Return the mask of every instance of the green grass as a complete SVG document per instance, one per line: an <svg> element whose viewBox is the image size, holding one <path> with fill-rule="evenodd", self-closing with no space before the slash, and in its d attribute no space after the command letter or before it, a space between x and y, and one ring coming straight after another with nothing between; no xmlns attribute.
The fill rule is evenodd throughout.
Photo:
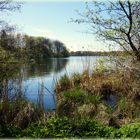
<svg viewBox="0 0 140 140"><path fill-rule="evenodd" d="M70 100L74 102L84 102L84 101L86 97L86 95L85 91L77 88L74 89L69 91L66 91L62 94L64 94L64 98L67 100Z"/></svg>
<svg viewBox="0 0 140 140"><path fill-rule="evenodd" d="M0 137L23 138L23 137L26 138L140 138L140 123L134 123L127 125L125 125L120 128L114 128L103 125L93 119L77 119L64 117L58 118L60 117L51 117L44 123L32 123L28 125L29 126L24 129L21 129L12 125L10 125L0 126Z"/></svg>

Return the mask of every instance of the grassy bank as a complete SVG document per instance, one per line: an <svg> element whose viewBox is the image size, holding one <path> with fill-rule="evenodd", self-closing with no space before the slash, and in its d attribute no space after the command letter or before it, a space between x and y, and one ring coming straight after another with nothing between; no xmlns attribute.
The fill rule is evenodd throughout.
<svg viewBox="0 0 140 140"><path fill-rule="evenodd" d="M57 97L58 99L57 114L60 116L64 116L78 118L87 118L94 119L99 122L108 126L114 127L115 128L119 128L123 125L128 124L134 122L139 122L140 114L140 103L139 105L140 97L140 89L139 84L140 86L139 78L137 78L133 72L122 70L109 71L100 72L96 70L91 74L87 71L80 75L78 74L74 74L71 79L65 75L61 78L56 88Z"/></svg>
<svg viewBox="0 0 140 140"><path fill-rule="evenodd" d="M138 75L135 71L131 71L124 69L117 69L115 70L101 69L98 68L91 73L86 71L81 74L74 74L69 78L66 74L61 78L56 86L57 102L57 108L55 113L47 113L33 104L22 98L18 98L6 100L1 100L0 105L0 138L8 138L6 137L14 138L78 138L140 138L140 103L139 105L140 97L140 83Z"/></svg>
<svg viewBox="0 0 140 140"><path fill-rule="evenodd" d="M0 126L0 137L21 138L21 137L28 138L74 138L140 138L140 123L134 123L122 126L119 128L117 128L109 127L98 122L92 119L72 119L65 117L60 117L62 118L56 117L51 117L45 122L38 122L29 124L28 127L24 128L22 128L12 125L6 125Z"/></svg>
<svg viewBox="0 0 140 140"><path fill-rule="evenodd" d="M74 116L72 117L66 116L68 117L61 116L58 114L48 115L50 114L44 114L44 112L33 105L26 101L20 100L18 100L14 103L10 103L5 106L7 104L1 103L0 108L1 118L0 133L0 137L3 138L8 138L6 137L15 138L66 138L118 138L140 138L140 124L138 121L134 123L130 123L126 125L122 125L119 127L113 127L106 125L105 125L101 122L99 122L96 118L85 116L78 117ZM75 100L79 103L79 97L78 99L72 98L70 99ZM80 100L84 97L82 96L81 96Z"/></svg>

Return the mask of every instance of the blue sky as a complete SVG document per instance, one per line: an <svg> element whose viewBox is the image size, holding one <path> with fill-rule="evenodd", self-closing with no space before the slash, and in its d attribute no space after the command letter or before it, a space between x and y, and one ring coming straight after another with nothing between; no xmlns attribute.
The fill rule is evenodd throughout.
<svg viewBox="0 0 140 140"><path fill-rule="evenodd" d="M12 24L14 25L14 24L18 26L18 31L22 33L25 33L29 35L37 36L41 36L52 39L56 40L56 39L61 41L65 43L65 44L69 49L73 51L82 50L86 50L99 51L105 50L109 49L105 47L102 42L97 41L94 35L90 35L85 33L84 32L88 30L89 27L86 25L79 25L75 23L69 23L70 18L78 18L78 14L74 11L77 10L83 11L85 7L85 1L79 0L61 0L63 1L57 0L24 0L26 1L22 7L20 12L16 12L9 15L8 16L7 21Z"/></svg>

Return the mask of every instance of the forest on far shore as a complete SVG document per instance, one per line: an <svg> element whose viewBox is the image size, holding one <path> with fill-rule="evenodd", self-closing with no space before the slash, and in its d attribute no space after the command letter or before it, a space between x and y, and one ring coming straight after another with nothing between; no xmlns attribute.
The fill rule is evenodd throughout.
<svg viewBox="0 0 140 140"><path fill-rule="evenodd" d="M69 53L71 54L69 55L74 56L106 56L115 55L119 55L126 54L126 52L122 51L102 51L104 52L98 51L74 51L76 52L73 51Z"/></svg>
<svg viewBox="0 0 140 140"><path fill-rule="evenodd" d="M14 33L14 29L13 31L9 30L1 30L0 35L0 49L6 52L7 56L8 54L12 55L11 54L16 58L28 61L35 61L35 62L40 60L44 60L51 57L67 57L69 56L69 52L66 47L65 44L57 40L52 40L47 38L41 37L35 37L27 35L18 34Z"/></svg>

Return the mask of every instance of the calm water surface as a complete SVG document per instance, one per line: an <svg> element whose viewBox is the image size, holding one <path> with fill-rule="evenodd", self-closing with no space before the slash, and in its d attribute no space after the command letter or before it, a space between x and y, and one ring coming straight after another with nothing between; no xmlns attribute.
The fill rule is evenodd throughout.
<svg viewBox="0 0 140 140"><path fill-rule="evenodd" d="M55 88L56 83L60 78L62 76L65 74L66 74L70 77L73 73L81 73L88 68L92 71L95 67L97 63L97 59L98 60L105 57L93 56L91 57L79 57L59 58L53 58L49 59L44 62L39 64L35 64L23 66L22 70L23 76L23 80L22 85L24 92L25 90L25 95L27 99L37 104L42 107L46 110L55 110L57 102L56 99L54 90Z"/></svg>

